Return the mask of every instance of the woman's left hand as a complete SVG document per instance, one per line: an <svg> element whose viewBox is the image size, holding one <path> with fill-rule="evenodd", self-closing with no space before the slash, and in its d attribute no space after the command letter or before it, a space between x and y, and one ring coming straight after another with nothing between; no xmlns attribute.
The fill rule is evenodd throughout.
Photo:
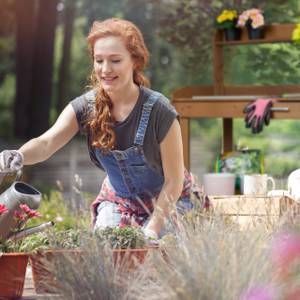
<svg viewBox="0 0 300 300"><path fill-rule="evenodd" d="M154 231L150 229L144 228L142 230L144 234L145 241L147 246L158 246L159 242L158 241L158 234Z"/></svg>

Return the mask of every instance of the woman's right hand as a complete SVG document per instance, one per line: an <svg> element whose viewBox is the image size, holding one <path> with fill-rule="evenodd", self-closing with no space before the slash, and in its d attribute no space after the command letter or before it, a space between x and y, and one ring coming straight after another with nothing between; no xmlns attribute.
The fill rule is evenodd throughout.
<svg viewBox="0 0 300 300"><path fill-rule="evenodd" d="M0 171L2 171L7 172L12 171L12 172L20 170L23 166L23 163L24 159L23 155L20 151L16 150L5 150L0 153Z"/></svg>

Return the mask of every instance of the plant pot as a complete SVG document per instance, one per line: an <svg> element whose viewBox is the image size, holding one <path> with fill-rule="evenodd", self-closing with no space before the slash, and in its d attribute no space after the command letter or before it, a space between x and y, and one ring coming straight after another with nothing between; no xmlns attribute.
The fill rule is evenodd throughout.
<svg viewBox="0 0 300 300"><path fill-rule="evenodd" d="M23 293L25 278L26 271L28 260L28 255L24 253L5 253L0 256L0 298L7 298L12 299L21 297Z"/></svg>
<svg viewBox="0 0 300 300"><path fill-rule="evenodd" d="M249 27L247 28L248 32L248 37L250 40L257 39L262 39L264 38L264 34L265 32L264 27L255 28L255 29L251 27Z"/></svg>
<svg viewBox="0 0 300 300"><path fill-rule="evenodd" d="M157 246L153 246L155 247L151 247L139 249L130 249L132 248L124 249L113 249L113 263L115 267L119 270L124 271L133 271L139 268L144 262L148 254L149 254L154 251L159 251L160 255L165 259L166 259L165 251Z"/></svg>
<svg viewBox="0 0 300 300"><path fill-rule="evenodd" d="M241 29L236 27L234 27L230 28L224 29L225 40L228 41L233 41L240 40L241 38Z"/></svg>
<svg viewBox="0 0 300 300"><path fill-rule="evenodd" d="M114 249L113 252L113 260L114 266L118 268L118 269L127 270L133 270L137 269L140 265L144 263L147 254L149 249L145 248L146 249L132 249L128 248L130 249Z"/></svg>
<svg viewBox="0 0 300 300"><path fill-rule="evenodd" d="M60 284L51 270L54 270L55 266L62 265L64 260L70 259L76 261L80 259L82 252L81 250L73 249L63 249L58 250L50 250L40 251L36 253L30 255L30 262L32 269L32 276L35 290L37 294L46 293L55 293L59 292Z"/></svg>

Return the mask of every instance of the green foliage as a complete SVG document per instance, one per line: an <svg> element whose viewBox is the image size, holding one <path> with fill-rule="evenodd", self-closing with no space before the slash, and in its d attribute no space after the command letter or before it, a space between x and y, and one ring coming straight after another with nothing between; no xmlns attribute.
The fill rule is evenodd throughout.
<svg viewBox="0 0 300 300"><path fill-rule="evenodd" d="M37 219L32 219L28 221L28 225L32 226L37 225L41 223L52 221L55 223L55 227L59 230L66 230L76 228L88 227L90 223L90 217L88 211L80 211L78 212L74 211L70 211L62 194L58 191L54 190L50 190L49 194L44 194L42 199L41 204L38 211L43 215Z"/></svg>
<svg viewBox="0 0 300 300"><path fill-rule="evenodd" d="M59 230L56 228L51 228L46 231L33 234L19 240L9 239L0 241L0 252L8 253L9 252L34 252L43 250L54 249L74 249L79 247L81 239L82 234L86 234L86 231L79 230L77 229Z"/></svg>
<svg viewBox="0 0 300 300"><path fill-rule="evenodd" d="M12 135L12 129L13 109L13 105L15 94L15 75L11 73L10 73L5 76L5 77L1 85L1 82L0 85L0 136L5 138L13 136Z"/></svg>
<svg viewBox="0 0 300 300"><path fill-rule="evenodd" d="M111 248L116 249L139 248L143 248L145 244L144 236L140 229L132 227L126 227L122 228L118 227L106 227L108 228L100 229L96 230L95 236L99 242L104 245L108 243Z"/></svg>

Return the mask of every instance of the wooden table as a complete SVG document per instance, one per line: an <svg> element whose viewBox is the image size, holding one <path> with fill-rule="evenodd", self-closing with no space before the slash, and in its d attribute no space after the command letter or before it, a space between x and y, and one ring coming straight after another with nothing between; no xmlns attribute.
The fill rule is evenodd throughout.
<svg viewBox="0 0 300 300"><path fill-rule="evenodd" d="M235 196L209 196L212 208L212 213L221 215L229 218L240 225L243 228L248 228L258 222L266 222L270 224L276 224L280 218L285 216L289 217L298 216L300 215L300 204L294 200L286 196L272 196L274 197L260 196L233 195Z"/></svg>

